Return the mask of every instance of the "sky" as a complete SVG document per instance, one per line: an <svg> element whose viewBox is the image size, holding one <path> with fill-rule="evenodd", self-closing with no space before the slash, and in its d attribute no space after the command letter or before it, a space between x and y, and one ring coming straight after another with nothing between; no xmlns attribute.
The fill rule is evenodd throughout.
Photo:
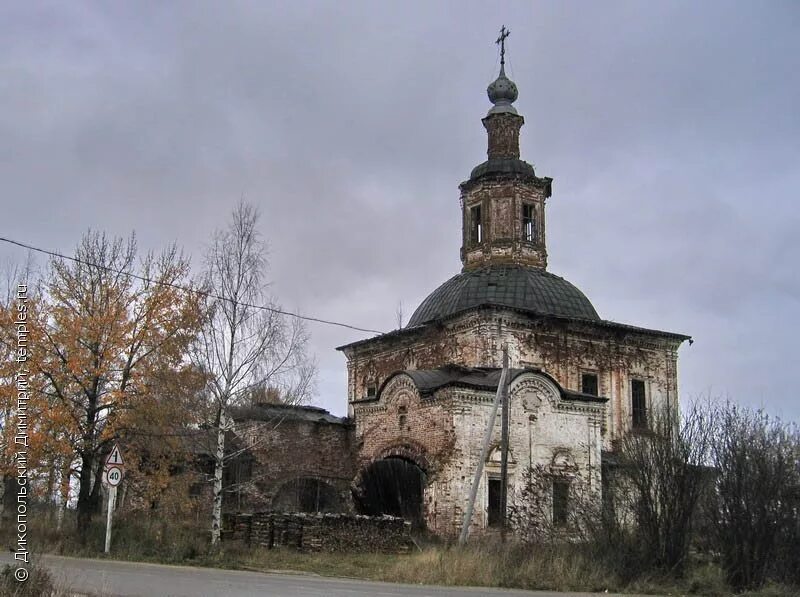
<svg viewBox="0 0 800 597"><path fill-rule="evenodd" d="M391 331L401 302L406 320L427 294L461 269L459 185L485 157L486 139L480 120L490 106L484 89L497 75L499 56L494 41L502 24L509 28L507 72L520 89L516 107L526 120L521 139L522 157L555 181L547 209L549 269L581 288L604 319L689 334L695 341L679 350L679 376L682 398L710 395L765 409L784 418L800 420L800 401L796 398L800 312L800 207L800 5L796 2L326 2L0 2L0 235L69 254L89 227L123 237L135 230L141 249L158 249L176 241L198 266L214 230L224 225L241 197L261 209L261 229L270 246L271 290L284 309L367 328ZM315 402L337 414L346 414L346 359L335 347L369 335L313 323L311 347L320 367ZM0 260L24 262L24 251L0 243Z"/></svg>

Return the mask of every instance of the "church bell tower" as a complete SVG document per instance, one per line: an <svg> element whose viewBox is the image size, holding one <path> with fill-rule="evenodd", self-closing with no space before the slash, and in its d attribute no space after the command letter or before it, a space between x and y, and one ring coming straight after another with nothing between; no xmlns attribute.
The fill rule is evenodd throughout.
<svg viewBox="0 0 800 597"><path fill-rule="evenodd" d="M497 41L502 50L499 77L487 87L487 94L493 106L482 120L488 136L487 160L472 170L470 178L460 185L462 212L462 240L461 257L464 271L495 265L519 265L547 269L547 254L545 238L545 201L551 194L552 178L537 178L532 165L520 159L519 136L524 120L513 105L518 96L517 86L505 74L505 41L510 33L504 26Z"/></svg>

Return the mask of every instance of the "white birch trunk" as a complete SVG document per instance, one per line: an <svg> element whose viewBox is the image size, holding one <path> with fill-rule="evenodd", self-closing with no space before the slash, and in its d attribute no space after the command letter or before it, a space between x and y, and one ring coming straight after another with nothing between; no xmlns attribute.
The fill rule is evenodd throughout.
<svg viewBox="0 0 800 597"><path fill-rule="evenodd" d="M219 415L215 426L217 431L216 445L204 446L212 455L214 464L211 527L211 547L218 547L221 537L223 494L223 474L225 462L225 432L235 430L227 409L241 404L257 389L264 389L293 379L299 365L301 371L309 371L305 349L307 338L304 327L296 319L290 327L275 308L260 309L252 306L258 304L272 304L265 278L267 263L267 248L257 228L258 214L254 207L241 203L235 209L229 226L215 233L213 244L206 256L207 267L204 284L215 292L207 296L206 309L208 317L189 354L195 364L210 375L209 396L215 409L210 415ZM303 388L309 387L311 376L303 377ZM214 437L204 437L210 445L214 443Z"/></svg>
<svg viewBox="0 0 800 597"><path fill-rule="evenodd" d="M224 455L225 433L225 414L223 409L220 409L219 424L217 430L217 441L214 468L213 499L211 531L211 541L212 547L218 546L220 541L221 533L222 504L223 494L223 475Z"/></svg>
<svg viewBox="0 0 800 597"><path fill-rule="evenodd" d="M70 475L70 462L62 460L60 473L58 497L57 501L58 505L57 511L56 526L57 531L61 532L63 525L64 515L69 503Z"/></svg>

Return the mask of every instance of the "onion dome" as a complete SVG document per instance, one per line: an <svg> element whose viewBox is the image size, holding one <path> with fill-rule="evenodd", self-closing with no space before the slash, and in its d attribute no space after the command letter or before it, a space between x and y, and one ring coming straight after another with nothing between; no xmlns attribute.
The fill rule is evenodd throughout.
<svg viewBox="0 0 800 597"><path fill-rule="evenodd" d="M518 97L518 90L516 84L505 76L504 67L501 65L500 73L497 79L490 84L487 89L487 93L489 100L495 105L489 110L488 115L502 113L508 113L517 114L516 109L511 105Z"/></svg>

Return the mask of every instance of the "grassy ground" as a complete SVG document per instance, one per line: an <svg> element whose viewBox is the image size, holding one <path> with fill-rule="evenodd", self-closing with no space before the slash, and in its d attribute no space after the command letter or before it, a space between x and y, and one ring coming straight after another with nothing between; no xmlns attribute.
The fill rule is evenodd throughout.
<svg viewBox="0 0 800 597"><path fill-rule="evenodd" d="M600 592L627 592L644 594L721 596L730 595L720 571L714 564L695 562L681 578L667 575L639 574L632 579L623 579L611 571L596 554L581 546L567 545L533 549L520 544L491 541L475 542L463 548L430 542L406 555L363 553L301 553L287 549L248 548L234 543L223 544L222 549L209 554L207 534L197 530L196 525L164 521L154 517L120 519L115 525L111 557L117 559L238 569L307 572L323 575L395 582ZM102 557L104 530L99 522L92 530L85 544L80 544L72 534L57 532L46 522L31 529L31 542L39 551L71 556ZM769 587L756 594L762 597L788 597L798 591L779 587ZM29 593L33 596L46 593Z"/></svg>

